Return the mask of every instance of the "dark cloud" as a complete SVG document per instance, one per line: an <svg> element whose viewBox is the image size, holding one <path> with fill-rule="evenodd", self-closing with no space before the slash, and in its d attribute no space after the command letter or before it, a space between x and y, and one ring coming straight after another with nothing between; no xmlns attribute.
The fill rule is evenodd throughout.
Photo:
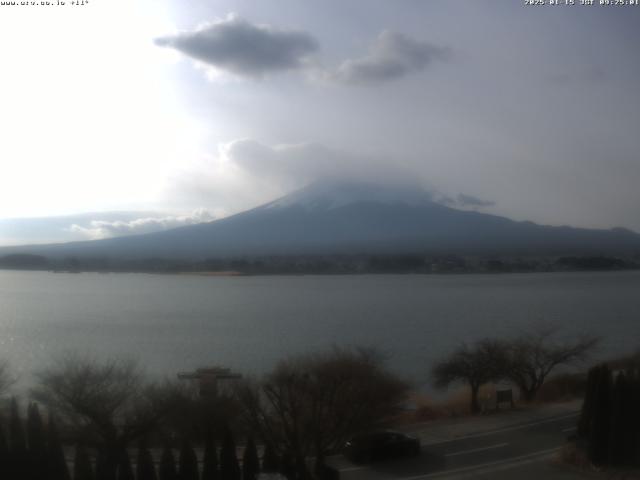
<svg viewBox="0 0 640 480"><path fill-rule="evenodd" d="M195 59L218 68L241 76L260 77L270 72L300 68L305 57L318 50L318 43L312 36L304 32L278 29L267 25L255 25L234 15L229 15L226 19L203 25L194 31L181 33L156 39L156 45L171 47Z"/></svg>
<svg viewBox="0 0 640 480"><path fill-rule="evenodd" d="M329 80L350 84L368 84L389 81L422 71L430 64L435 61L444 61L450 57L450 49L416 40L407 35L389 31L382 31L371 47L369 54L361 58L345 60L335 71L326 74Z"/></svg>

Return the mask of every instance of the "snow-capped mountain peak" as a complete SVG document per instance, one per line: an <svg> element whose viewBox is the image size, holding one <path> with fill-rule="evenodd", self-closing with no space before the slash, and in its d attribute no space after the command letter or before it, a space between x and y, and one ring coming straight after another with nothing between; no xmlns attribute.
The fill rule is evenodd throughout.
<svg viewBox="0 0 640 480"><path fill-rule="evenodd" d="M297 206L309 211L331 210L354 204L376 204L414 206L424 206L433 204L434 200L431 193L417 186L397 185L383 185L371 183L331 182L316 182L293 193L269 203L260 208L267 209L277 209Z"/></svg>

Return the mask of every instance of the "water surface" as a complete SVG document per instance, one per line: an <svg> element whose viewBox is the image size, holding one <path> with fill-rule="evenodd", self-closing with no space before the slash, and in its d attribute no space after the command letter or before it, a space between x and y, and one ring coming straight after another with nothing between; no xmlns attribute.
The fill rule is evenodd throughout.
<svg viewBox="0 0 640 480"><path fill-rule="evenodd" d="M0 271L0 357L6 358L25 379L32 371L48 364L56 353L67 350L77 350L101 356L134 356L152 373L169 375L203 365L222 364L244 373L262 373L284 355L321 349L333 345L354 345L375 346L388 353L390 367L419 383L427 381L430 364L461 342L488 336L510 336L538 323L561 325L566 334L594 333L604 335L600 356L630 351L640 347L640 272L479 275L398 275L207 277L184 275L112 274L58 274L43 272Z"/></svg>

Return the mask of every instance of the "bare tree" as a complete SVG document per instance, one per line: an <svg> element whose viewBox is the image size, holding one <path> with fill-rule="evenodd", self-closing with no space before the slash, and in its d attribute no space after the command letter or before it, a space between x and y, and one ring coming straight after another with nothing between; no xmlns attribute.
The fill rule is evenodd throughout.
<svg viewBox="0 0 640 480"><path fill-rule="evenodd" d="M142 373L135 362L113 360L103 362L73 354L60 357L52 366L37 373L38 385L32 392L33 397L52 408L67 422L97 439L105 457L105 461L107 478L114 478L115 470L123 451L129 443L152 430L172 407L174 394L172 386L151 384L145 381Z"/></svg>
<svg viewBox="0 0 640 480"><path fill-rule="evenodd" d="M198 384L181 381L181 387L178 393L174 398L176 408L171 409L163 422L163 429L166 433L175 434L179 437L187 437L196 442L204 441L211 432L221 431L227 426L236 424L241 408L233 390L234 389L217 389L216 393L202 395Z"/></svg>
<svg viewBox="0 0 640 480"><path fill-rule="evenodd" d="M2 360L0 363L0 396L1 396L7 393L16 381L15 377L11 375L9 366L8 362Z"/></svg>
<svg viewBox="0 0 640 480"><path fill-rule="evenodd" d="M372 428L396 412L406 397L408 386L384 368L381 356L372 350L356 349L335 349L325 353L293 357L280 363L262 382L245 382L238 390L239 397L244 407L244 414L249 427L260 435L267 445L279 446L281 453L292 456L298 476L304 479L308 474L305 467L306 458L315 456L317 466L322 465L325 455L339 447L351 436L360 431Z"/></svg>
<svg viewBox="0 0 640 480"><path fill-rule="evenodd" d="M471 345L462 344L446 358L434 365L432 372L434 383L437 388L446 388L451 384L457 382L467 383L471 389L470 409L473 414L481 411L478 399L478 393L481 386L486 383L498 380L504 376L507 354L507 348L504 342L491 339L483 339Z"/></svg>
<svg viewBox="0 0 640 480"><path fill-rule="evenodd" d="M563 365L569 365L582 362L587 359L599 342L599 338L592 336L584 336L571 340L559 340L556 328L540 328L527 333L509 342L509 359L507 365L506 375L519 389L523 400L528 402L533 401L549 374L557 367Z"/></svg>

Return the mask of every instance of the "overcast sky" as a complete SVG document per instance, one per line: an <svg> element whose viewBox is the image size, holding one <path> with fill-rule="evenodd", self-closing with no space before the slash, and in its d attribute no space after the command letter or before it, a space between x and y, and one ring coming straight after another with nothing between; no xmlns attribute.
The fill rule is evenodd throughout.
<svg viewBox="0 0 640 480"><path fill-rule="evenodd" d="M519 0L424 1L420 0L92 0L85 6L0 6L0 163L0 219L113 211L163 212L117 228L89 222L67 232L96 239L98 228L106 231L213 218L241 211L327 175L372 179L408 179L447 195L480 199L485 211L543 223L607 228L620 225L640 231L640 54L640 7L526 6Z"/></svg>

